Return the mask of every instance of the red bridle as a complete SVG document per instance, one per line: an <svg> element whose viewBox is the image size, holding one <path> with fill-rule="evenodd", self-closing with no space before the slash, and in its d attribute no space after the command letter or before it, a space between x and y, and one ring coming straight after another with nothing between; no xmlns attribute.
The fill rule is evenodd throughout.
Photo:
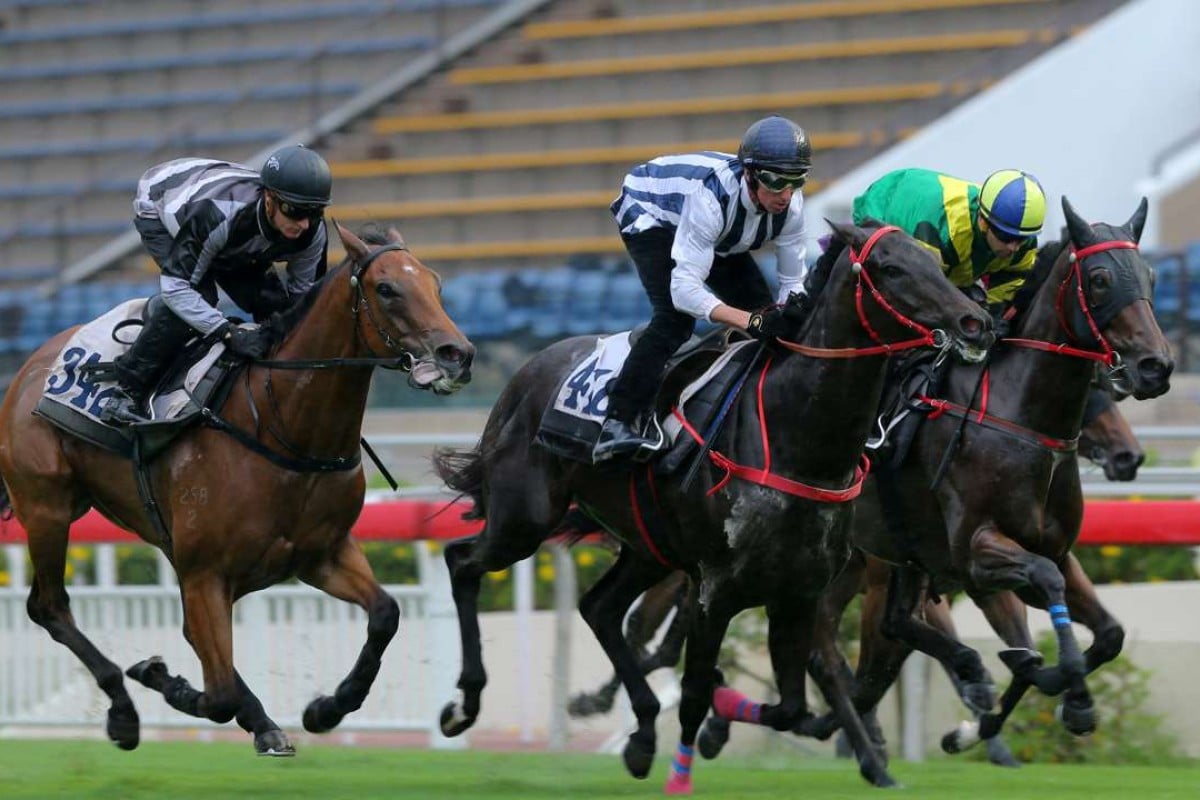
<svg viewBox="0 0 1200 800"><path fill-rule="evenodd" d="M1119 357L1099 329L1089 309L1084 293L1081 269L1083 260L1095 254L1112 250L1139 250L1138 245L1133 241L1115 240L1096 244L1077 250L1072 245L1070 257L1072 264L1071 268L1059 287L1056 299L1055 310L1060 326L1070 338L1075 338L1067 321L1065 305L1068 288L1073 278L1075 285L1075 298L1092 334L1099 343L1100 352L1033 339L1011 338L1002 340L1010 345L1046 351L1100 362L1111 368L1115 366Z"/></svg>
<svg viewBox="0 0 1200 800"><path fill-rule="evenodd" d="M877 289L865 267L868 259L875 245L885 234L901 231L898 226L886 225L877 229L865 242L860 252L850 247L850 257L853 270L857 277L855 292L856 309L861 324L873 341L877 342L877 346L864 348L818 348L777 338L777 343L791 351L818 358L850 358L893 353L923 346L939 346L940 342L933 331L896 310ZM892 343L885 343L871 325L866 315L864 303L864 284L877 304L904 326L921 334L918 338Z"/></svg>

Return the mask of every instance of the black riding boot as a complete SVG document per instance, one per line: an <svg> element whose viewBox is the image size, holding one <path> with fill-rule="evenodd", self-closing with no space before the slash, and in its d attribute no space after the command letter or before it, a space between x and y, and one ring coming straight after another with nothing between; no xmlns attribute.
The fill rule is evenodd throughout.
<svg viewBox="0 0 1200 800"><path fill-rule="evenodd" d="M110 424L126 425L149 421L147 401L174 357L196 332L168 308L157 294L147 303L146 314L142 330L128 351L115 359L113 365L120 391L108 399L101 414L101 420Z"/></svg>
<svg viewBox="0 0 1200 800"><path fill-rule="evenodd" d="M614 416L607 417L603 423L597 440L593 449L593 462L598 463L609 460L632 457L644 460L662 448L665 440L665 434L652 414L638 414L630 421Z"/></svg>

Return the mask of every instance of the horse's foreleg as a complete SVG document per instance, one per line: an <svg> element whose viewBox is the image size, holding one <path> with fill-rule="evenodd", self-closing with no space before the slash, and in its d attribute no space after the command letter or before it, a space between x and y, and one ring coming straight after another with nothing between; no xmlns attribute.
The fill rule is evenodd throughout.
<svg viewBox="0 0 1200 800"><path fill-rule="evenodd" d="M676 755L672 762L665 788L666 794L691 794L691 771L697 734L710 706L727 719L741 719L737 712L745 711L745 720L758 722L761 711L761 705L740 701L742 695L734 690L722 688L720 697L714 695L717 682L717 664L721 643L733 614L716 596L707 598L706 605L693 605L689 626L679 714L681 733ZM729 703L718 702L728 696Z"/></svg>
<svg viewBox="0 0 1200 800"><path fill-rule="evenodd" d="M1073 632L1066 600L1064 576L1055 563L1044 557L1028 551L993 527L978 529L971 541L970 577L976 587L1013 587L1027 603L1048 609L1059 646L1059 663L1054 667L1041 669L1038 655L1009 651L1001 654L1016 676L1038 687L1043 693L1053 696L1064 692L1063 721L1068 730L1078 735L1092 732L1095 724L1094 709L1084 679L1086 669L1085 660Z"/></svg>
<svg viewBox="0 0 1200 800"><path fill-rule="evenodd" d="M378 583L369 564L357 543L347 536L329 559L312 571L300 576L305 582L337 598L357 605L367 613L367 638L351 671L341 682L332 696L321 696L310 702L303 713L302 721L306 730L313 733L324 733L336 727L346 715L361 707L381 667L383 653L398 630L400 615L399 605Z"/></svg>
<svg viewBox="0 0 1200 800"><path fill-rule="evenodd" d="M69 600L63 581L69 522L51 526L43 526L30 519L23 519L28 534L29 548L34 574L27 602L27 612L31 620L46 629L54 640L66 646L84 665L110 700L107 716L107 735L120 749L131 750L137 747L140 739L140 724L138 714L125 686L121 668L106 657L78 628L69 608Z"/></svg>
<svg viewBox="0 0 1200 800"><path fill-rule="evenodd" d="M218 575L207 573L196 576L181 577L181 591L184 607L186 635L202 665L204 680L204 691L197 691L183 676L171 676L163 659L156 657L139 662L126 671L127 675L161 694L170 706L188 715L222 723L232 720L241 708L243 698L233 666L232 597L225 580Z"/></svg>
<svg viewBox="0 0 1200 800"><path fill-rule="evenodd" d="M242 729L253 735L256 753L263 756L288 757L295 755L295 750L288 738L276 722L267 715L260 701L235 670L235 678L242 695L242 704L234 719Z"/></svg>
<svg viewBox="0 0 1200 800"><path fill-rule="evenodd" d="M1115 659L1123 649L1125 632L1120 624L1100 602L1094 586L1073 553L1068 553L1063 565L1066 587L1067 604L1072 617L1092 631L1094 639L1092 645L1084 652L1087 674L1095 671L1098 667Z"/></svg>
<svg viewBox="0 0 1200 800"><path fill-rule="evenodd" d="M668 573L662 566L639 557L627 546L622 548L616 561L594 586L586 592L579 605L580 613L591 628L625 686L637 721L637 729L630 737L623 754L626 768L635 778L644 778L649 772L656 749L655 721L661 708L658 700L645 678L640 664L622 631L622 621L629 606L637 596Z"/></svg>

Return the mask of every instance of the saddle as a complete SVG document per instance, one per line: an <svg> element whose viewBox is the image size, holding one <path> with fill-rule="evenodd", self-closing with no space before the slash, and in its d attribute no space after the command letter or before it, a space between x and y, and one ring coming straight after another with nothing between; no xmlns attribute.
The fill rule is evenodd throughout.
<svg viewBox="0 0 1200 800"><path fill-rule="evenodd" d="M561 457L592 465L592 452L607 410L607 386L618 373L631 346L644 329L644 325L631 331L601 338L594 350L583 357L567 375L545 410L535 440L539 445ZM707 375L711 367L738 342L747 338L737 330L723 328L689 339L670 359L655 401L655 416L660 422L669 415L686 388L703 375L706 383L715 383L726 388L733 383L732 370L718 369L715 374ZM704 418L693 421L700 431L704 429L721 403L705 402ZM669 437L679 432L677 423L668 433ZM713 388L704 395L721 393L721 388ZM658 457L671 456L672 447ZM694 444L690 437L676 437L681 441L685 439ZM678 456L671 462L677 467Z"/></svg>
<svg viewBox="0 0 1200 800"><path fill-rule="evenodd" d="M877 435L867 442L866 447L873 452L872 463L877 472L897 469L905 460L921 424L932 409L919 398L936 396L940 392L946 369L945 363L938 361L938 353L918 352L904 358L896 359L891 366L884 388L877 423Z"/></svg>
<svg viewBox="0 0 1200 800"><path fill-rule="evenodd" d="M166 371L150 398L151 420L136 425L116 427L100 420L104 405L117 389L111 361L129 349L133 337L118 333L129 327L139 325L146 299L129 300L81 328L68 340L49 371L43 394L33 412L65 432L123 457L149 462L183 432L201 420L204 408L220 405L227 396L239 364L224 355L224 344L195 338L186 345Z"/></svg>

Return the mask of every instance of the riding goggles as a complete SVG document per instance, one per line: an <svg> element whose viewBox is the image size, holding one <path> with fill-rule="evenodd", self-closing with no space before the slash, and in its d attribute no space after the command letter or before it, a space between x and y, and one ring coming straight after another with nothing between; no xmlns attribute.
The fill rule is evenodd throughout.
<svg viewBox="0 0 1200 800"><path fill-rule="evenodd" d="M807 171L799 173L779 173L757 168L754 173L758 182L769 191L775 193L780 193L789 188L796 190L803 187L807 179Z"/></svg>
<svg viewBox="0 0 1200 800"><path fill-rule="evenodd" d="M304 205L295 203L276 197L277 205L281 213L286 217L294 221L313 220L321 218L324 214L325 208L321 205Z"/></svg>
<svg viewBox="0 0 1200 800"><path fill-rule="evenodd" d="M995 238L1003 244L1024 243L1036 237L1024 235L1018 234L1013 234L1003 230L994 224L990 224L990 229Z"/></svg>

